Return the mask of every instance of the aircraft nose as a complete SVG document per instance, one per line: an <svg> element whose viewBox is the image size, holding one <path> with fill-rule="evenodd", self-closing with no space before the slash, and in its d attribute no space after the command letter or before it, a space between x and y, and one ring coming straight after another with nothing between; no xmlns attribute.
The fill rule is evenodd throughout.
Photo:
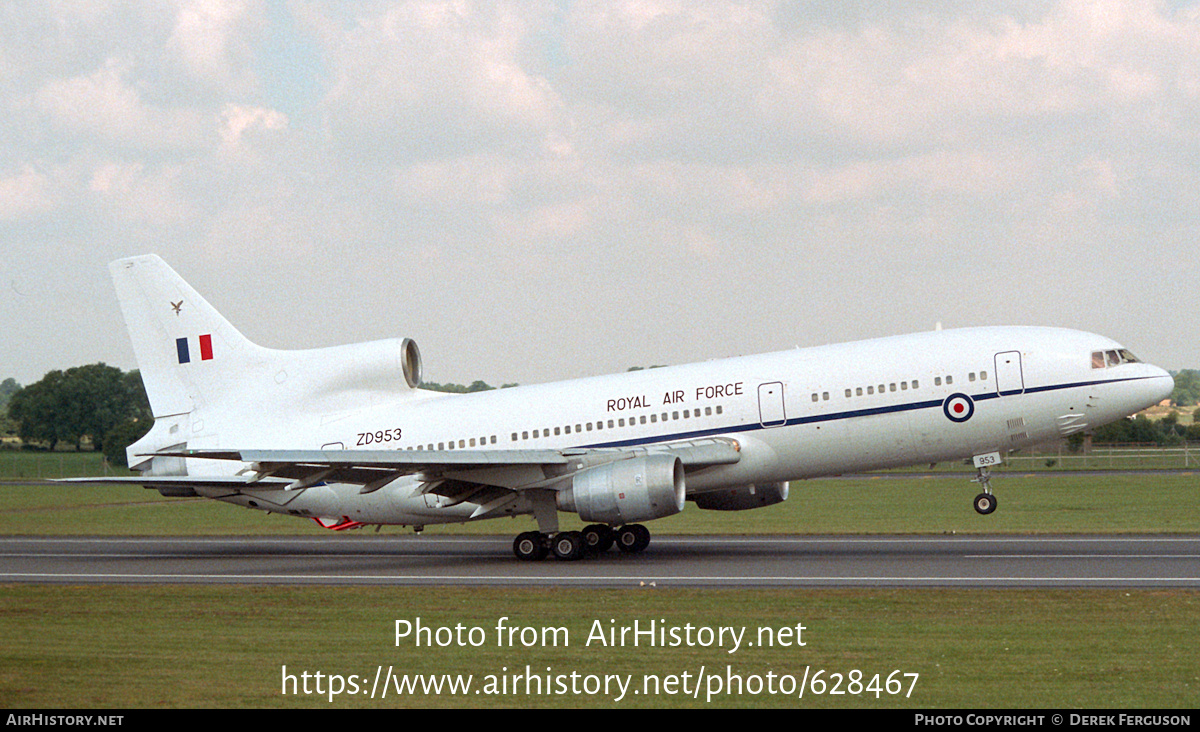
<svg viewBox="0 0 1200 732"><path fill-rule="evenodd" d="M1174 390L1175 386L1174 380L1170 373L1163 369L1155 366L1151 366L1152 372L1150 382L1155 390L1156 397L1155 402L1156 404L1169 397Z"/></svg>

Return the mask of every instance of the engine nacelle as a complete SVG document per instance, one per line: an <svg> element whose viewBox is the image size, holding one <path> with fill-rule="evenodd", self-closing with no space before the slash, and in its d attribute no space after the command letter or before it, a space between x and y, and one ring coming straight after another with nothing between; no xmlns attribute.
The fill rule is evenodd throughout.
<svg viewBox="0 0 1200 732"><path fill-rule="evenodd" d="M558 492L556 499L559 510L575 512L585 521L618 525L666 517L681 512L685 503L685 483L682 462L678 457L671 455L647 455L590 468L575 475L570 488Z"/></svg>
<svg viewBox="0 0 1200 732"><path fill-rule="evenodd" d="M785 501L789 494L789 485L786 481L776 483L752 484L698 494L693 496L698 508L706 510L729 511L748 510L776 504Z"/></svg>

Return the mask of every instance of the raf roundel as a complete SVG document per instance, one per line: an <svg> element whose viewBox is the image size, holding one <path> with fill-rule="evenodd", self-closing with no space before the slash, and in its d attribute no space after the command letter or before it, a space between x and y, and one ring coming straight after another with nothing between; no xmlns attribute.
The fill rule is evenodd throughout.
<svg viewBox="0 0 1200 732"><path fill-rule="evenodd" d="M959 423L965 422L971 418L974 412L974 404L970 397L961 393L956 393L947 397L943 404L943 410L947 418L954 422Z"/></svg>

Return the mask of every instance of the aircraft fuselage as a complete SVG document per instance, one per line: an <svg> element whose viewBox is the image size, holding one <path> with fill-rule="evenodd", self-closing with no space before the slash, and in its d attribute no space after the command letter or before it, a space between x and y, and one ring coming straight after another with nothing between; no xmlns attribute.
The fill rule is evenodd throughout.
<svg viewBox="0 0 1200 732"><path fill-rule="evenodd" d="M290 416L284 425L248 406L237 428L190 444L197 447L426 450L638 449L666 443L718 437L737 441L741 459L688 472L687 497L731 487L961 459L1025 448L1113 421L1157 403L1169 393L1174 382L1164 370L1135 360L1096 365L1093 353L1128 352L1110 339L1084 332L1053 328L989 327L923 333L461 395L430 394L352 409ZM471 503L448 505L436 495L415 495L421 476L406 476L375 492L360 496L358 485L323 485L285 496L250 490L233 497L212 490L211 497L302 516L343 516L362 523L419 524L468 521L479 509ZM528 503L518 500L505 513L529 513Z"/></svg>

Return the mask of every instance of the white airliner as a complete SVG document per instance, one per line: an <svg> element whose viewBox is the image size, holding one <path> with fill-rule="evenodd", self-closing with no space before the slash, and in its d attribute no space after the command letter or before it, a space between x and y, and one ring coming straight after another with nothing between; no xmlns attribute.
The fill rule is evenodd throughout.
<svg viewBox="0 0 1200 732"><path fill-rule="evenodd" d="M784 502L792 479L972 458L982 487L973 507L985 515L997 507L986 473L1007 452L1100 426L1155 404L1171 393L1173 378L1107 338L1079 331L1028 327L991 327L931 332L461 395L420 390L421 357L414 341L396 339L303 351L270 350L250 343L156 255L115 261L110 267L156 422L148 434L128 449L129 464L142 475L108 481L141 483L168 496L201 496L275 513L310 518L333 530L385 524L417 527L525 514L534 516L539 530L517 535L513 551L520 559L572 559L616 545L622 552L642 552L651 538L641 522L679 513L690 500L701 510L743 510ZM573 512L592 524L580 532L558 530L558 511Z"/></svg>

